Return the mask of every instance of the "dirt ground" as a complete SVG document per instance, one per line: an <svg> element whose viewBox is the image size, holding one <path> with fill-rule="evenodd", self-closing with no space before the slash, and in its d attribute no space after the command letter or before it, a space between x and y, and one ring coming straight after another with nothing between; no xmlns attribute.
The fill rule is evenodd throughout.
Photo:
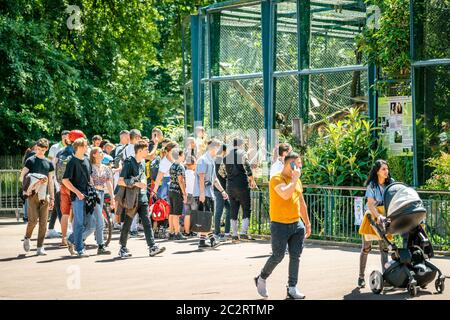
<svg viewBox="0 0 450 320"><path fill-rule="evenodd" d="M149 257L144 237L130 239L128 247L134 255L131 259L122 260L117 257L119 246L118 241L119 235L116 230L109 248L113 253L109 256L96 256L95 241L93 235L87 240L89 257L85 258L70 257L67 250L58 248L60 239L48 239L45 244L48 256L36 256L36 227L32 240L32 250L27 253L23 251L22 240L26 225L10 218L0 218L0 299L174 299L178 300L195 299L260 299L255 287L253 277L257 275L269 256L271 249L269 241L261 240L237 244L225 243L215 249L198 250L196 238L180 242L156 240L168 249L161 256ZM395 291L380 295L373 294L368 287L361 290L356 288L358 269L359 250L355 248L344 248L321 246L307 242L300 261L299 287L308 299L331 299L335 300L350 299L394 299L399 300L410 299L406 291ZM285 299L288 267L288 255L267 281L270 299ZM450 288L442 294L436 294L433 282L414 299L450 300ZM366 274L366 283L371 270L380 269L379 254L374 253L369 256ZM432 260L446 275L450 275L450 257L437 257Z"/></svg>

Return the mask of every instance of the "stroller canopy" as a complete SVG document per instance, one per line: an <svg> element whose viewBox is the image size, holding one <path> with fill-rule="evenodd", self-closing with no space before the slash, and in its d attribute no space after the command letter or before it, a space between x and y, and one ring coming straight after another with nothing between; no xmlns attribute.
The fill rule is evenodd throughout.
<svg viewBox="0 0 450 320"><path fill-rule="evenodd" d="M426 216L426 210L418 194L413 188L409 187L402 183L393 183L387 187L384 193L384 202L386 217L392 221L388 231L390 234L407 232L416 227L423 221Z"/></svg>

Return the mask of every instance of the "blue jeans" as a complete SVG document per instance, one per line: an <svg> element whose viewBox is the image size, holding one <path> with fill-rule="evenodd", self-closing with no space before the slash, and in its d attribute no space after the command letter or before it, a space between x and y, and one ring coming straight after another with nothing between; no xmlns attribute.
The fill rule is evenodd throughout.
<svg viewBox="0 0 450 320"><path fill-rule="evenodd" d="M289 254L289 274L288 283L289 287L293 287L297 285L298 280L299 264L300 257L304 246L305 232L305 226L301 220L291 224L284 224L275 222L271 222L271 234L272 254L261 271L261 279L267 279L276 267L283 259L285 255L286 246L288 246Z"/></svg>
<svg viewBox="0 0 450 320"><path fill-rule="evenodd" d="M24 213L24 219L28 219L28 199L25 199L25 202L23 207Z"/></svg>
<svg viewBox="0 0 450 320"><path fill-rule="evenodd" d="M159 199L160 198L161 198L167 201L168 201L168 197L170 181L170 177L163 177L161 184L161 185L158 189L157 195Z"/></svg>
<svg viewBox="0 0 450 320"><path fill-rule="evenodd" d="M73 226L73 233L69 236L68 240L75 245L75 248L78 253L82 252L84 248L83 239L83 234L86 228L85 209L85 200L79 200L77 197L76 200L72 201L73 219L72 228Z"/></svg>
<svg viewBox="0 0 450 320"><path fill-rule="evenodd" d="M102 211L103 207L104 197L104 191L98 190L97 191L100 199L100 203L95 206L94 212L86 217L87 220L86 227L83 234L83 240L86 240L95 230L95 238L98 245L101 246L104 244L103 233L104 224Z"/></svg>
<svg viewBox="0 0 450 320"><path fill-rule="evenodd" d="M230 233L230 204L229 200L224 200L222 195L220 191L214 190L215 196L215 217L214 234L219 236L221 228L221 224L220 224L224 208L225 208L225 232L226 234Z"/></svg>

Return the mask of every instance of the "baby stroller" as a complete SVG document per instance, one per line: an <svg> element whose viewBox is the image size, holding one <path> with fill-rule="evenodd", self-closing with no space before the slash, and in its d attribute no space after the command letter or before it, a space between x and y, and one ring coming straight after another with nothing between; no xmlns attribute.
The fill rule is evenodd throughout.
<svg viewBox="0 0 450 320"><path fill-rule="evenodd" d="M407 289L411 297L417 296L419 286L424 289L431 282L436 278L435 283L435 287L438 293L443 293L445 286L445 277L442 273L430 260L433 256L433 248L421 224L426 216L426 210L421 199L415 190L401 183L393 183L386 188L384 195L384 205L386 214L386 218L381 224L377 224L369 217L372 225L379 234L382 239L386 242L390 251L392 251L392 260L384 272L374 271L370 274L369 282L371 290L376 294L380 294L386 286L391 286L395 288ZM406 248L399 248L388 240L386 234L404 234L408 233L408 240Z"/></svg>

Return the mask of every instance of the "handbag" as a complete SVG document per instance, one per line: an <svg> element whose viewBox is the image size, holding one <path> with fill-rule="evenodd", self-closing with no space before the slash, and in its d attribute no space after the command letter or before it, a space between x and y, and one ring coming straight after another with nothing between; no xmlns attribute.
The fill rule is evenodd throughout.
<svg viewBox="0 0 450 320"><path fill-rule="evenodd" d="M191 226L191 230L194 232L207 232L211 231L213 212L209 211L206 211L206 205L203 203L199 203L199 209L201 205L203 210L191 210L190 220Z"/></svg>

